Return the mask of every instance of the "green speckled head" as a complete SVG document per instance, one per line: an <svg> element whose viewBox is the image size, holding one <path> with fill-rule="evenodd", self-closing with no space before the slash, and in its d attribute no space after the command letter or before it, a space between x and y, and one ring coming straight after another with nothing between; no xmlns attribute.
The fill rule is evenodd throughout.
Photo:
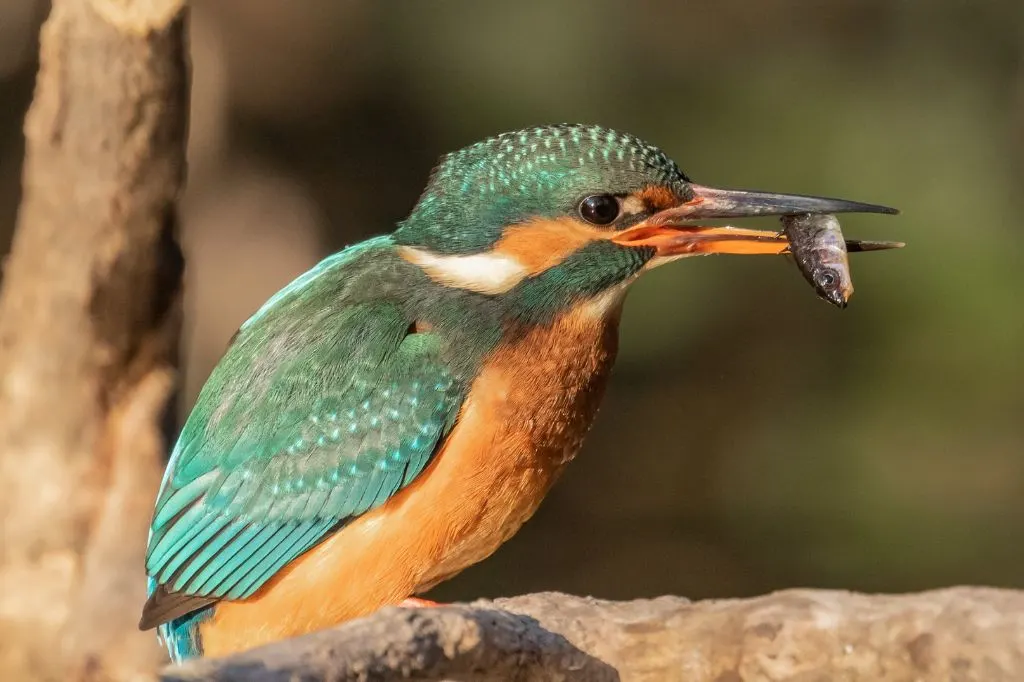
<svg viewBox="0 0 1024 682"><path fill-rule="evenodd" d="M499 240L506 226L534 218L553 218L574 214L581 199L592 194L628 194L652 185L683 186L688 180L674 162L657 148L632 135L593 125L561 124L505 133L444 156L432 173L428 185L408 218L400 225L394 237L398 243L425 247L437 253L462 254L485 250Z"/></svg>

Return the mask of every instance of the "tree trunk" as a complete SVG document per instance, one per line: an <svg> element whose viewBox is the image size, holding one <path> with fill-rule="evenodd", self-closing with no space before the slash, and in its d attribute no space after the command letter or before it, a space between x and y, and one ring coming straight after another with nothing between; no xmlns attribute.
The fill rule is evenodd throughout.
<svg viewBox="0 0 1024 682"><path fill-rule="evenodd" d="M36 94L25 124L27 148L23 177L23 198L0 301L0 680L128 679L155 669L161 655L150 633L138 633L134 625L144 597L143 555L145 538L164 455L162 430L172 389L180 325L181 254L176 242L175 203L184 181L189 82L185 45L183 0L55 0L43 30Z"/></svg>

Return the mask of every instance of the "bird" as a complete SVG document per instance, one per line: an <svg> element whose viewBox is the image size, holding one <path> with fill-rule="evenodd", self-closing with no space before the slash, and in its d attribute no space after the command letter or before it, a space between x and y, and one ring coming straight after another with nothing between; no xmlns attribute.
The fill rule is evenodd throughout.
<svg viewBox="0 0 1024 682"><path fill-rule="evenodd" d="M579 449L599 407L616 354L622 305L630 285L652 268L698 254L785 254L788 240L781 232L699 224L706 220L771 215L897 212L889 207L826 197L714 188L694 183L663 151L633 135L589 124L556 124L502 133L441 157L409 214L390 231L330 255L280 290L242 323L202 389L175 443L156 499L144 562L149 585L139 629L156 629L172 660L231 654L370 614L385 605L430 605L418 596L492 554L528 520Z"/></svg>

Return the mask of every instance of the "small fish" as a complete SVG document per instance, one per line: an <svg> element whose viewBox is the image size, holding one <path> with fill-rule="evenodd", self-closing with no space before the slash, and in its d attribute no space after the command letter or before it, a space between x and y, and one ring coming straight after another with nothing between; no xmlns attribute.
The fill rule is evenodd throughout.
<svg viewBox="0 0 1024 682"><path fill-rule="evenodd" d="M789 248L799 269L821 298L844 309L853 293L853 288L848 259L847 245L842 233L838 219L831 214L801 214L781 217L783 232L789 241Z"/></svg>

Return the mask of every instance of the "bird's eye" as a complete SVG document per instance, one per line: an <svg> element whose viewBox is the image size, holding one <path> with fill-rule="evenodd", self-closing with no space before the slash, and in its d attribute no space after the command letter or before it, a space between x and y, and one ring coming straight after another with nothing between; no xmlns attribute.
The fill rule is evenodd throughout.
<svg viewBox="0 0 1024 682"><path fill-rule="evenodd" d="M620 215L620 204L618 199L611 195L593 195L585 198L580 204L579 213L584 220L596 225L607 225L613 222Z"/></svg>

